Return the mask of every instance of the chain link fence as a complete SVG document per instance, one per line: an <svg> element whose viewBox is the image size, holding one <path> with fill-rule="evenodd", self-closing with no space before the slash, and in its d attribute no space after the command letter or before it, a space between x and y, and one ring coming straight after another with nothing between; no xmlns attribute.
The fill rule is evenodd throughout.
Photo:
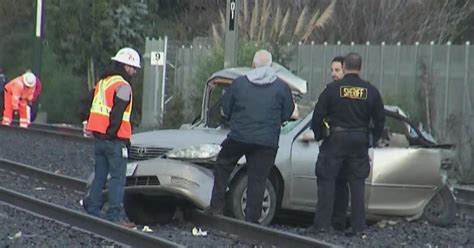
<svg viewBox="0 0 474 248"><path fill-rule="evenodd" d="M472 170L474 141L474 116L472 106L474 91L474 72L474 51L468 41L465 45L439 44L415 44L411 45L391 44L315 44L288 44L279 47L280 53L285 54L285 61L279 61L297 75L308 81L308 93L304 98L309 101L315 101L330 79L330 62L334 57L353 52L359 53L363 59L362 77L378 87L382 94L386 104L397 105L406 111L412 119L424 125L424 129L432 133L440 142L456 144L458 153L458 168L461 181L474 181L474 174ZM174 58L173 88L169 95L179 95L183 101L183 120L189 120L199 112L200 106L196 101L202 93L202 89L196 86L203 84L197 80L199 65L209 58L210 52L213 48L210 42L202 41L200 43L179 47L176 51Z"/></svg>

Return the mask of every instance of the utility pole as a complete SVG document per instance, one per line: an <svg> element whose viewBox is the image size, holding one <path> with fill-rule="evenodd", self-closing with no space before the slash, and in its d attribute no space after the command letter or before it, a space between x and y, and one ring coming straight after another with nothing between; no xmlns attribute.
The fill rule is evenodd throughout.
<svg viewBox="0 0 474 248"><path fill-rule="evenodd" d="M227 0L226 15L225 31L224 58L224 68L234 67L237 65L238 49L238 36L239 24L238 20L240 7L240 0Z"/></svg>
<svg viewBox="0 0 474 248"><path fill-rule="evenodd" d="M40 76L41 72L41 63L42 37L43 15L43 0L37 0L36 9L36 22L34 48L34 64L33 71L37 76L41 78Z"/></svg>

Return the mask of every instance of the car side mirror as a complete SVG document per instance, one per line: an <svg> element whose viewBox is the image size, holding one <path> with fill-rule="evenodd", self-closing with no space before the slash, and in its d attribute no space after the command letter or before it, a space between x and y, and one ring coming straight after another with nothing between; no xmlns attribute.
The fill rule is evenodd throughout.
<svg viewBox="0 0 474 248"><path fill-rule="evenodd" d="M316 141L315 139L314 132L312 130L308 129L309 130L304 131L298 138L299 141L304 142L311 142Z"/></svg>

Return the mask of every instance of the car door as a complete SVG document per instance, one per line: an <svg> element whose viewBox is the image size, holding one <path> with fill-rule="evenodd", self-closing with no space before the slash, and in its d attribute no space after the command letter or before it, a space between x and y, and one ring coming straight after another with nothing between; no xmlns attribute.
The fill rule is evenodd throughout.
<svg viewBox="0 0 474 248"><path fill-rule="evenodd" d="M311 211L315 209L317 198L317 188L315 172L315 165L319 151L318 143L314 139L313 131L307 126L297 135L293 141L291 153L291 169L290 202L292 208Z"/></svg>
<svg viewBox="0 0 474 248"><path fill-rule="evenodd" d="M289 204L291 209L297 209L301 210L314 211L317 201L317 179L315 173L315 167L319 152L319 145L314 139L314 134L308 125L298 133L293 141L291 153L291 175ZM374 150L369 148L369 156L371 160L371 168L374 160ZM366 181L366 185L370 184L372 177L372 169ZM368 202L370 197L370 191L366 190L365 197L365 201Z"/></svg>
<svg viewBox="0 0 474 248"><path fill-rule="evenodd" d="M371 214L394 215L413 215L419 213L422 209L424 205L436 191L442 182L440 173L441 159L441 150L437 148L434 143L428 144L430 141L420 137L420 131L410 123L408 123L406 118L394 115L387 115L384 141L375 151L374 164L371 171L371 175L366 182L366 192L370 192L370 198L368 202L368 209Z"/></svg>

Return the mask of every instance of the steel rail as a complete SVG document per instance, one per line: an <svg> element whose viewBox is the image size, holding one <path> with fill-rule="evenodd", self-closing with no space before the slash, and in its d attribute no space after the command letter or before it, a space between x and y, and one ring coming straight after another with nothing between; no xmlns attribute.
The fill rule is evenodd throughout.
<svg viewBox="0 0 474 248"><path fill-rule="evenodd" d="M71 127L65 127L43 124L35 124L27 128L22 128L18 126L8 126L0 125L0 128L14 130L17 132L28 132L35 133L43 135L51 135L59 137L62 137L70 139L75 139L81 141L91 142L94 139L87 138L83 136L82 129L75 128Z"/></svg>
<svg viewBox="0 0 474 248"><path fill-rule="evenodd" d="M0 159L0 169L10 171L30 177L36 178L42 181L52 184L56 185L60 185L69 189L80 192L85 192L87 183L83 180L63 175L54 174L54 173L40 169L24 164L5 159Z"/></svg>
<svg viewBox="0 0 474 248"><path fill-rule="evenodd" d="M79 136L83 136L83 132L82 128L78 128L78 127L64 125L58 124L48 124L36 123L32 123L29 128L33 128L37 129L54 131L59 132L67 133Z"/></svg>
<svg viewBox="0 0 474 248"><path fill-rule="evenodd" d="M197 210L192 210L189 215L189 221L199 225L205 226L213 229L222 231L236 236L241 240L251 243L256 243L264 245L274 245L280 247L335 247L337 246L309 237L285 232L268 227L254 224L222 216L209 216L204 214ZM59 175L23 164L4 159L0 159L0 169L11 171L28 176L36 178L51 184L61 185L72 190L83 192L86 190L86 182L82 180L62 175Z"/></svg>
<svg viewBox="0 0 474 248"><path fill-rule="evenodd" d="M42 216L76 227L90 233L93 233L101 236L107 239L112 240L127 246L138 247L148 247L152 248L159 247L183 247L183 246L167 240L140 232L108 221L60 206L16 192L0 187L0 201L7 203L13 206L33 213Z"/></svg>
<svg viewBox="0 0 474 248"><path fill-rule="evenodd" d="M337 247L335 245L309 237L295 234L274 229L273 228L247 222L223 216L211 216L203 214L201 211L194 210L189 213L189 220L198 225L201 225L235 235L241 240L252 243L257 243L263 245L270 245L278 247L306 247L310 248L323 247Z"/></svg>

